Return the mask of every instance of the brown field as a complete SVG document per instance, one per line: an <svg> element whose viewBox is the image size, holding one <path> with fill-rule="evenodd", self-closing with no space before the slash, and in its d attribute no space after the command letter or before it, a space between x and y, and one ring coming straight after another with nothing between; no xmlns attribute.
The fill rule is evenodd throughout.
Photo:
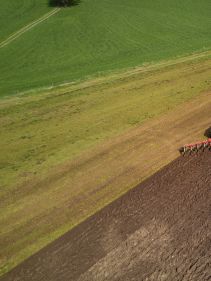
<svg viewBox="0 0 211 281"><path fill-rule="evenodd" d="M180 157L144 182L121 197L87 220L27 260L0 280L5 281L42 281L46 280L57 281L75 280L82 281L142 281L165 281L183 281L210 281L210 229L208 224L210 212L209 190L211 185L211 152L206 151L190 156Z"/></svg>

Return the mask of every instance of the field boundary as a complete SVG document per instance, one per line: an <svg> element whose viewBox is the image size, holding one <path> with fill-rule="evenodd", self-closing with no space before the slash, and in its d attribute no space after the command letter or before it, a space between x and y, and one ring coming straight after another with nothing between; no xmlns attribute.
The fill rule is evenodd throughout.
<svg viewBox="0 0 211 281"><path fill-rule="evenodd" d="M85 78L63 83L59 83L54 85L47 85L42 87L34 88L20 92L15 95L17 97L22 97L29 94L37 94L42 93L42 95L51 93L51 91L75 90L80 89L85 89L90 87L95 86L109 82L115 81L119 79L123 79L128 78L135 75L143 74L148 72L155 71L158 69L162 69L166 67L170 67L176 65L197 60L204 59L211 57L211 50L207 50L205 51L201 51L197 52L187 55L185 55L167 60L161 60L157 62L150 62L139 66L113 71L103 72L98 76L95 75L91 76L86 76ZM7 95L0 98L1 100L4 99L8 100L9 99L14 99L14 96Z"/></svg>
<svg viewBox="0 0 211 281"><path fill-rule="evenodd" d="M6 46L18 38L25 33L33 28L37 25L41 23L46 20L60 11L60 8L55 8L54 10L47 13L38 19L28 24L19 30L8 37L7 39L0 43L0 48L2 48Z"/></svg>

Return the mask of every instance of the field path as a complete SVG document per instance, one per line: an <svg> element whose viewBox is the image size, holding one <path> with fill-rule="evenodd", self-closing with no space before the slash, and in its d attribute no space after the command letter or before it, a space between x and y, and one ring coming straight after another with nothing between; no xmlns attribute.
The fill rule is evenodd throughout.
<svg viewBox="0 0 211 281"><path fill-rule="evenodd" d="M28 24L19 30L8 37L7 39L0 43L0 48L2 48L6 46L18 38L25 33L33 28L37 25L43 22L60 11L60 8L55 8L55 9L47 13L38 19Z"/></svg>

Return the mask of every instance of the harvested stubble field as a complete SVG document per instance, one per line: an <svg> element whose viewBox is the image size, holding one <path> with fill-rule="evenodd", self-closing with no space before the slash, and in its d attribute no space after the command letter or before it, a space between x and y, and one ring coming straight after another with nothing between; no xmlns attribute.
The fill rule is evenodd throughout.
<svg viewBox="0 0 211 281"><path fill-rule="evenodd" d="M210 231L208 223L209 217L209 191L211 184L211 153L207 151L192 156L180 157L147 180L66 234L24 262L3 278L2 281L42 281L46 280L57 281L71 280L86 281L136 281L172 280L185 281L203 281L210 280L209 262L210 258Z"/></svg>

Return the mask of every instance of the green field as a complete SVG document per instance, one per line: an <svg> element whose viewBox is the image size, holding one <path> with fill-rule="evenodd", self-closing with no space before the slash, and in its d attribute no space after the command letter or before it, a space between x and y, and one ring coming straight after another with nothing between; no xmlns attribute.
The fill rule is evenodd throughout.
<svg viewBox="0 0 211 281"><path fill-rule="evenodd" d="M1 42L7 38L7 37L21 28L25 25L35 20L44 14L52 9L46 5L46 0L35 0L37 1L31 0L14 0L6 1L0 0L0 27L1 25L0 32L0 42Z"/></svg>
<svg viewBox="0 0 211 281"><path fill-rule="evenodd" d="M211 43L211 19L210 15L211 5L211 0L141 0L82 0L80 5L67 9L63 9L58 13L44 22L41 23L8 45L0 49L0 96L14 94L20 91L48 86L83 78L105 72L136 66L145 63L182 55L200 50L210 49ZM15 32L25 25L37 19L53 8L48 7L48 0L16 0L6 1L0 0L0 42L6 39L11 33Z"/></svg>

